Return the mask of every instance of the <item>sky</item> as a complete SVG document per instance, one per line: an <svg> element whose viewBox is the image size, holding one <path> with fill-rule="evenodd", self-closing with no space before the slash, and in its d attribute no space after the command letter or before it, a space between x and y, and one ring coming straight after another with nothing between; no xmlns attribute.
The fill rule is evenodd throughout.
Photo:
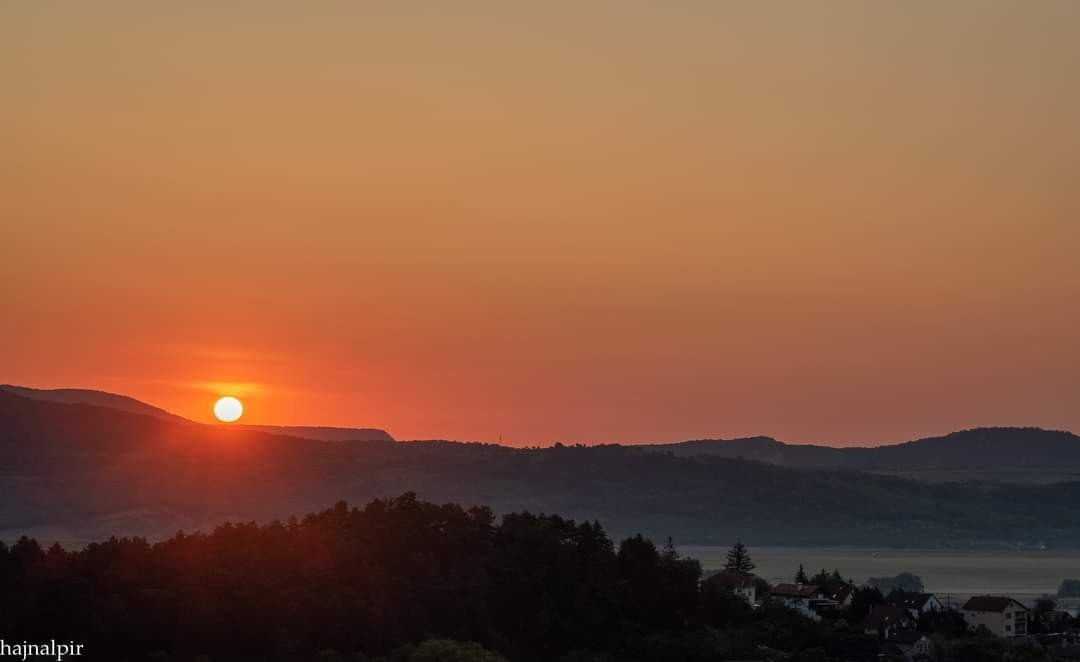
<svg viewBox="0 0 1080 662"><path fill-rule="evenodd" d="M402 439L439 438L531 444L656 441L755 435L838 445L887 443L982 425L1031 425L1080 431L1080 4L1071 0L860 2L273 2L151 3L6 2L0 12L0 383L119 391L200 421L211 421L214 398L228 393L244 400L246 423L377 426Z"/></svg>

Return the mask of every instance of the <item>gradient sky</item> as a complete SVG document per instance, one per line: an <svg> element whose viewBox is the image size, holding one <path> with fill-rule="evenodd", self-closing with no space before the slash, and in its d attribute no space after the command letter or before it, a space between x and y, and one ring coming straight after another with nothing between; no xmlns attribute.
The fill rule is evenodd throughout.
<svg viewBox="0 0 1080 662"><path fill-rule="evenodd" d="M855 444L896 441L970 426L1008 424L1080 429L1080 1L965 2L547 2L541 3L5 2L0 10L0 381L39 387L86 387L126 393L204 422L218 393L244 398L249 423L382 426L399 438L505 439L506 443L645 441L765 434L791 441Z"/></svg>

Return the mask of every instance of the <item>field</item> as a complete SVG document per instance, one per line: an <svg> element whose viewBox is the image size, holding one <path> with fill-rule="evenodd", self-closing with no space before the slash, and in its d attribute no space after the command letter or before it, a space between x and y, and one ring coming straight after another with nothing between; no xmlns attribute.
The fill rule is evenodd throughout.
<svg viewBox="0 0 1080 662"><path fill-rule="evenodd" d="M829 570L838 569L843 576L860 583L873 576L887 576L906 571L921 577L927 590L936 593L943 602L962 600L973 594L1007 594L1029 603L1045 593L1054 594L1064 578L1080 578L1080 550L1060 551L1006 550L848 549L759 547L749 549L757 566L755 572L771 582L790 581L801 562L809 575L823 568ZM722 567L728 548L711 546L688 546L680 548L681 552L702 562L706 570Z"/></svg>

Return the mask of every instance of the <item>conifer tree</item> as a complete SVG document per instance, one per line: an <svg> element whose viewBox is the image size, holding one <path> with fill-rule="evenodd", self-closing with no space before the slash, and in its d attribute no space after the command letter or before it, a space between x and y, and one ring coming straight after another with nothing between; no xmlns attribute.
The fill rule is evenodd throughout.
<svg viewBox="0 0 1080 662"><path fill-rule="evenodd" d="M727 555L727 561L725 565L725 569L737 572L746 575L751 574L755 566L746 547L741 542L737 542L729 551Z"/></svg>
<svg viewBox="0 0 1080 662"><path fill-rule="evenodd" d="M800 564L797 572L795 576L795 582L798 584L805 584L809 583L809 581L802 564Z"/></svg>

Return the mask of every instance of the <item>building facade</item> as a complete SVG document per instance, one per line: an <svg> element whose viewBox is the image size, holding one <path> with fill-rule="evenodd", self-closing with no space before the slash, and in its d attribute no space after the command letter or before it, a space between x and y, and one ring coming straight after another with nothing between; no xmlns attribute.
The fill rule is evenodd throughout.
<svg viewBox="0 0 1080 662"><path fill-rule="evenodd" d="M969 629L974 630L984 628L992 634L1003 638L1024 637L1028 636L1029 609L1016 600L1006 596L976 596L969 599L960 610Z"/></svg>
<svg viewBox="0 0 1080 662"><path fill-rule="evenodd" d="M746 601L750 605L755 607L758 603L758 597L753 575L740 573L733 570L724 570L704 580L706 586L729 592Z"/></svg>

